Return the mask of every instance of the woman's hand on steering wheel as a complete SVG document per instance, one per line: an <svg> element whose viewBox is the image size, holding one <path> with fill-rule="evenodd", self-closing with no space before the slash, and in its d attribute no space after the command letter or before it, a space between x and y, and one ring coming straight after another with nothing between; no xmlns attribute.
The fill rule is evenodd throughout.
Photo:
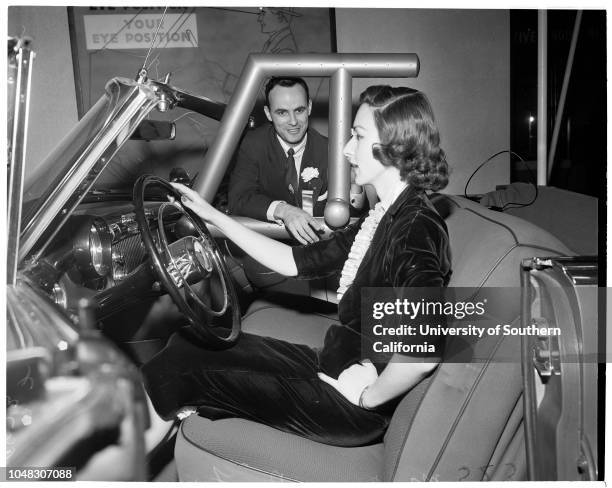
<svg viewBox="0 0 612 488"><path fill-rule="evenodd" d="M201 218L207 222L213 223L215 213L219 212L210 204L206 201L195 191L180 183L170 183L175 190L181 195L181 203L195 213Z"/></svg>
<svg viewBox="0 0 612 488"><path fill-rule="evenodd" d="M133 198L134 210L144 248L149 256L150 264L161 286L160 290L167 292L180 310L187 318L200 338L210 347L219 349L229 347L237 340L240 333L240 311L230 272L220 251L203 220L212 221L217 211L194 191L180 184L172 184L154 175L143 175L134 183ZM156 185L167 191L169 201L161 203L157 210L157 226L151 227L151 220L145 211L145 190L151 185ZM203 282L210 284L212 278L217 291L216 297L223 299L221 303L213 303L210 299L207 286L195 286ZM213 319L218 317L223 317L224 324L232 327L217 327ZM183 204L177 203L180 198Z"/></svg>
<svg viewBox="0 0 612 488"><path fill-rule="evenodd" d="M354 405L359 405L360 396L365 388L375 382L378 377L376 368L371 361L366 360L352 365L341 372L337 380L323 373L318 373L319 378L326 383L333 387Z"/></svg>

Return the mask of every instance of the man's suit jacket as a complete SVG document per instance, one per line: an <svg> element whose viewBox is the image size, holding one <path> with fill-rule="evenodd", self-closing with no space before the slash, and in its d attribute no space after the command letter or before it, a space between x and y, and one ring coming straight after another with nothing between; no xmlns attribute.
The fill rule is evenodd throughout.
<svg viewBox="0 0 612 488"><path fill-rule="evenodd" d="M228 201L230 213L250 217L265 221L268 208L272 201L281 200L298 207L298 201L285 184L285 169L287 157L271 124L267 124L246 134L239 148L235 167L230 178ZM300 173L307 167L317 168L319 172L318 180L314 180L313 197L313 215L322 217L326 201L328 157L328 139L309 127L307 141L298 175L300 186L298 190L306 189Z"/></svg>

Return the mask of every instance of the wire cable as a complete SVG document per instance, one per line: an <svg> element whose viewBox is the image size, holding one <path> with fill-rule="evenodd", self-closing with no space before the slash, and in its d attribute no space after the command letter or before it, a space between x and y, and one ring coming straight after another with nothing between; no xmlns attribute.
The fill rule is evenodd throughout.
<svg viewBox="0 0 612 488"><path fill-rule="evenodd" d="M147 67L147 62L153 48L155 44L156 39L167 12L168 6L166 6L163 11L161 19L158 24L156 31L155 31L151 45L150 45L145 58L141 69L146 71Z"/></svg>
<svg viewBox="0 0 612 488"><path fill-rule="evenodd" d="M525 160L517 153L511 150L501 150L492 155L484 161L475 169L466 182L464 189L464 197L469 198L467 191L469 183L479 170L489 162L498 156L507 153L518 158L523 164L529 173L531 181L529 182L534 187L535 193L531 201L525 203L523 202L508 202L498 209L503 212L506 208L522 208L533 204L536 200L538 196L538 187L535 182L536 180L533 173L529 167L525 164Z"/></svg>

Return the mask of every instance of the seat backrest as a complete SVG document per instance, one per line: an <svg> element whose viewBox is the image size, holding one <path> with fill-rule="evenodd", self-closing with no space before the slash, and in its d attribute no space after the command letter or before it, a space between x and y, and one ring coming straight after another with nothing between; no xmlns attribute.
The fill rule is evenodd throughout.
<svg viewBox="0 0 612 488"><path fill-rule="evenodd" d="M548 231L560 239L574 254L583 255L597 255L599 242L598 201L595 197L549 186L537 186L537 199L528 205L516 205L516 203L531 202L536 195L535 188L532 184L516 182L503 188L484 194L480 202L484 207L496 206L500 208L504 208L504 212L524 219Z"/></svg>
<svg viewBox="0 0 612 488"><path fill-rule="evenodd" d="M385 452L384 481L522 480L525 476L525 462L523 442L520 336L489 336L471 344L480 360L469 362L452 362L447 353L433 375L408 393L396 409L384 441ZM569 251L557 238L536 226L516 217L496 212L463 198L440 195L431 200L447 223L451 247L453 271L449 287L503 287L517 290L512 295L518 298L520 289L520 264L523 259L535 256L568 255ZM520 319L520 299L515 299L505 307L510 323Z"/></svg>

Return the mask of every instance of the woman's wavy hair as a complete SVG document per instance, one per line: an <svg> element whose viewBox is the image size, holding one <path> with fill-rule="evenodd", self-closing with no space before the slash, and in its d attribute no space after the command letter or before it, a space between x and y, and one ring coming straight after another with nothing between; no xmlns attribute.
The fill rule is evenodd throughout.
<svg viewBox="0 0 612 488"><path fill-rule="evenodd" d="M417 190L429 190L436 191L445 187L448 182L448 167L444 151L439 147L440 137L429 100L423 93L407 87L392 87L385 85L375 85L366 89L360 96L360 104L365 103L372 108L381 143L373 145L373 156L385 166L393 165L399 169L401 179Z"/></svg>

